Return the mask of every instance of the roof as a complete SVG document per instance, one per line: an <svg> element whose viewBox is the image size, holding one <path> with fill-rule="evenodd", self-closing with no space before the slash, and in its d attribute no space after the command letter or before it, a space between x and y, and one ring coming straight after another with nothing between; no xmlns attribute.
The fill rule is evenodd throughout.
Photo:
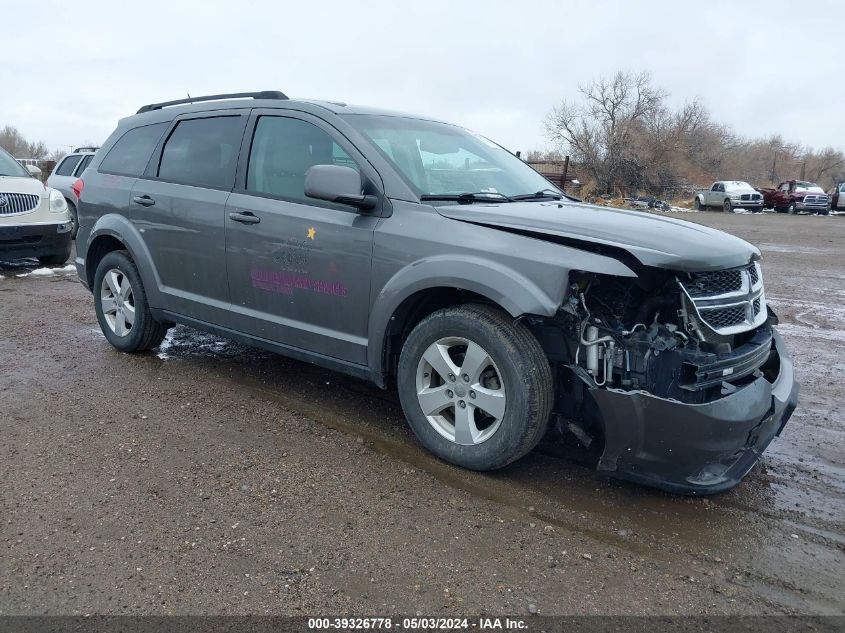
<svg viewBox="0 0 845 633"><path fill-rule="evenodd" d="M344 103L344 102L313 99L274 99L252 98L226 99L198 101L192 103L168 105L161 107L151 108L145 105L139 112L121 119L121 122L130 120L134 122L140 119L152 123L171 120L182 114L219 110L249 108L284 109L294 109L303 105L320 108L338 115L371 115L403 117L436 122L449 123L435 118L416 114Z"/></svg>

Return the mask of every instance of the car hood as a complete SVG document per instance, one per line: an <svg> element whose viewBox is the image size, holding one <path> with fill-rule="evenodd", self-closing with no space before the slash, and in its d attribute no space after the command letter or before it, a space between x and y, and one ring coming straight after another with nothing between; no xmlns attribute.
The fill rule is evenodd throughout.
<svg viewBox="0 0 845 633"><path fill-rule="evenodd" d="M730 195L744 194L748 194L759 193L757 190L751 187L746 188L735 188L731 189L726 192Z"/></svg>
<svg viewBox="0 0 845 633"><path fill-rule="evenodd" d="M448 205L435 207L440 214L451 219L525 234L542 239L546 236L553 242L556 238L587 250L594 250L603 245L625 250L644 265L680 271L699 271L738 267L760 257L760 251L746 241L718 230L689 222L633 211L566 201L556 202L523 202L493 204Z"/></svg>
<svg viewBox="0 0 845 633"><path fill-rule="evenodd" d="M10 177L0 176L0 193L15 193L32 194L42 196L45 191L45 187L38 179L27 177Z"/></svg>

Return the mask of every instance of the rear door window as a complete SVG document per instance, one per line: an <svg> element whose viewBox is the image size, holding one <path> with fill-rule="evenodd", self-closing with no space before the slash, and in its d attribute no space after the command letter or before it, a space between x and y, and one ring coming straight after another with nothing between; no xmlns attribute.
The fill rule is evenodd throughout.
<svg viewBox="0 0 845 633"><path fill-rule="evenodd" d="M113 146L99 166L99 171L118 175L139 176L144 170L156 145L169 124L168 122L156 124L135 128L126 132Z"/></svg>
<svg viewBox="0 0 845 633"><path fill-rule="evenodd" d="M66 157L55 170L55 175L68 176L72 175L74 169L82 158L82 155L72 155Z"/></svg>
<svg viewBox="0 0 845 633"><path fill-rule="evenodd" d="M179 122L164 145L157 175L160 179L176 183L212 188L228 189L233 186L238 154L243 134L244 116L223 116L184 120Z"/></svg>

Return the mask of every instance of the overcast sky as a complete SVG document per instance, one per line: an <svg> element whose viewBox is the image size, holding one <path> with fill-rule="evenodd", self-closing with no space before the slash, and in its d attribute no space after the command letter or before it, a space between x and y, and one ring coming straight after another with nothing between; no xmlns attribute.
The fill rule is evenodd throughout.
<svg viewBox="0 0 845 633"><path fill-rule="evenodd" d="M701 95L716 120L729 124L745 137L778 134L809 146L845 148L845 90L843 34L845 30L845 2L707 1L692 2L532 1L391 0L368 2L316 0L94 1L67 2L0 0L3 52L0 56L0 125L12 124L31 140L45 140L51 147L103 141L121 118L145 103L196 95L277 88L291 96L337 100L420 113L462 124L515 150L545 149L541 122L553 104L575 95L578 84L620 69L652 72L655 83L669 91L674 104Z"/></svg>

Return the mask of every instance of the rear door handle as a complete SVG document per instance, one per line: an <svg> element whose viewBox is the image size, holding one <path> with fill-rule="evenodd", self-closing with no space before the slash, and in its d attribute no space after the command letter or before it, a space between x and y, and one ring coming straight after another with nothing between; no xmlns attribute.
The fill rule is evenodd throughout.
<svg viewBox="0 0 845 633"><path fill-rule="evenodd" d="M137 196L133 197L133 202L142 206L148 207L155 205L155 200L151 198L151 197L147 195Z"/></svg>
<svg viewBox="0 0 845 633"><path fill-rule="evenodd" d="M245 224L256 224L260 222L260 218L256 216L251 212L234 212L229 214L229 218L234 221L239 222Z"/></svg>

